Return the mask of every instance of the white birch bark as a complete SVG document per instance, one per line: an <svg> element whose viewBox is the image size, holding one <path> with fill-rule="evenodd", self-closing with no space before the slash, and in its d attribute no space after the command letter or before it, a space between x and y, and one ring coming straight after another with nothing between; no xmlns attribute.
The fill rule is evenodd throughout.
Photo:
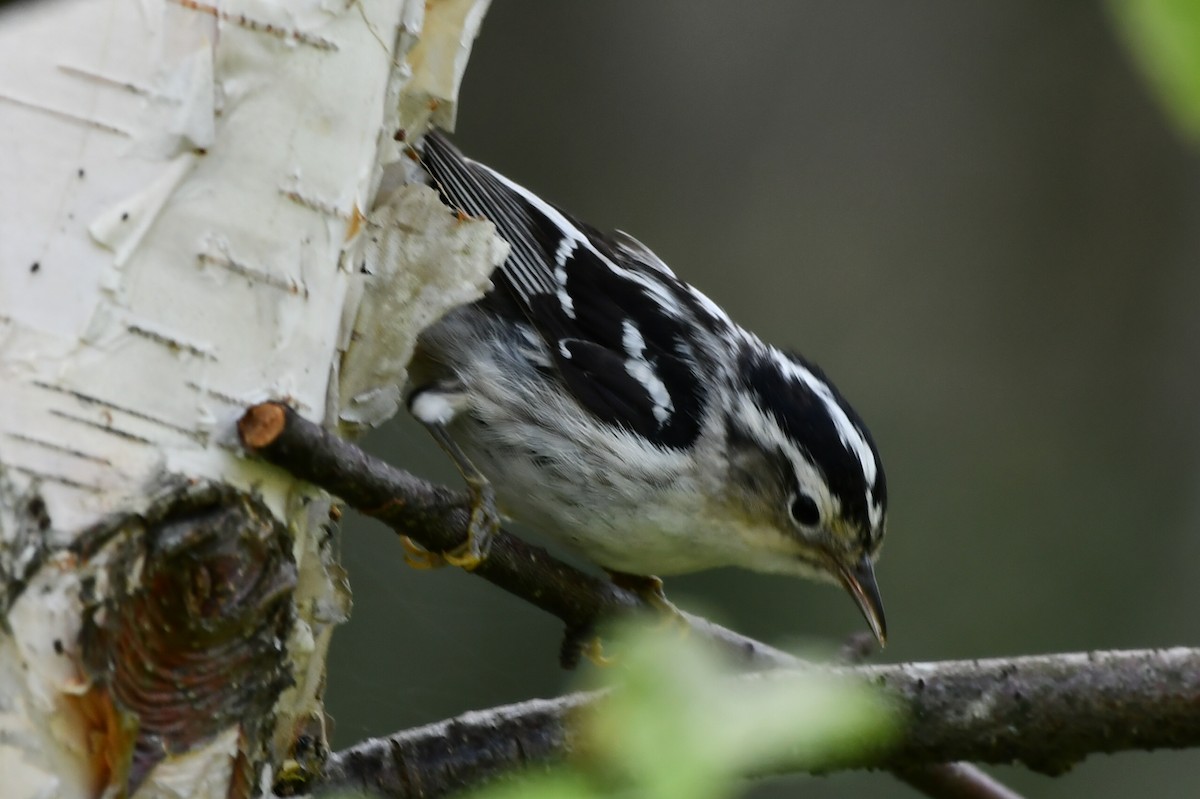
<svg viewBox="0 0 1200 799"><path fill-rule="evenodd" d="M455 220L427 187L403 185L404 146L392 138L402 128L410 139L431 122L451 126L460 78L488 0L235 0L214 5L188 0L53 0L0 11L0 587L0 772L5 798L118 796L128 788L130 748L159 752L136 786L138 796L259 795L289 764L297 735L321 736L321 686L330 632L349 610L340 574L326 544L330 501L284 474L239 457L233 425L248 403L284 397L310 419L357 425L377 423L396 410L407 352L418 327L448 305L475 297L505 250L488 224ZM255 718L175 719L204 733L170 745L95 659L118 664L128 653L80 636L87 624L112 628L123 597L154 598L146 576L158 574L135 525L83 552L80 533L115 514L140 514L185 480L253 492L287 528L286 628L279 637L280 667L287 675ZM136 610L131 625L150 625Z"/></svg>

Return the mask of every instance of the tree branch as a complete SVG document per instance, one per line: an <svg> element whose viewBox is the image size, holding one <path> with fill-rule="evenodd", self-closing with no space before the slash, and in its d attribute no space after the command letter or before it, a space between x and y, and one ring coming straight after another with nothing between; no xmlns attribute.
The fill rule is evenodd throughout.
<svg viewBox="0 0 1200 799"><path fill-rule="evenodd" d="M281 403L267 402L249 408L237 425L242 444L250 451L337 496L362 513L374 517L433 552L450 550L464 541L469 511L466 495L435 485L372 457L354 445L298 415ZM495 537L488 557L473 573L561 619L568 626L561 659L568 668L579 654L575 643L601 619L628 612L650 610L639 595L563 563L544 550L501 530ZM908 767L899 777L935 799L1012 799L1013 794L970 765L941 763ZM705 637L747 669L795 668L807 665L789 654L701 618L684 614L696 634ZM397 785L417 785L440 780L462 786L444 775L463 772L449 755L441 766L423 760L420 773L400 768ZM505 746L498 744L473 752L464 749L455 757L474 758L480 775L490 774L487 763L507 768L520 763L521 758L501 758ZM515 728L506 733L520 755L535 760L540 746L521 738ZM374 764L382 770L389 760L381 753L397 751L391 739L382 739ZM443 744L417 744L422 751L446 750L450 740ZM537 741L557 743L550 732L543 731ZM384 782L383 771L374 778L365 778L373 785ZM461 729L455 722L444 733Z"/></svg>
<svg viewBox="0 0 1200 799"><path fill-rule="evenodd" d="M467 714L385 737L368 739L330 756L321 779L305 789L320 794L342 791L359 791L389 799L434 798L479 785L508 772L559 763L579 748L570 720L575 713L589 708L602 697L599 693L580 692L548 700L538 699Z"/></svg>
<svg viewBox="0 0 1200 799"><path fill-rule="evenodd" d="M1017 795L968 766L939 764L947 760L968 760L996 764L1019 762L1042 773L1059 774L1092 753L1190 747L1200 744L1200 649L1174 649L1042 656L978 661L821 668L824 672L861 679L879 686L900 708L906 720L899 740L888 748L856 752L839 762L823 765L821 769L889 769L914 787L929 794L995 799ZM571 718L603 699L601 694L577 693L553 700L538 700L467 714L447 721L364 742L330 756L322 789L368 789L391 799L438 796L489 780L514 769L544 766L563 761L581 750ZM793 674L779 671L737 678L759 680L789 680ZM797 770L784 763L772 773Z"/></svg>
<svg viewBox="0 0 1200 799"><path fill-rule="evenodd" d="M464 542L469 515L467 495L428 482L368 455L358 447L303 418L283 404L267 402L250 408L238 424L242 445L267 460L343 499L349 506L384 523L432 552L448 551ZM568 626L568 644L578 636L589 633L598 620L634 611L655 611L635 593L562 562L546 551L502 530L495 536L488 558L471 572L559 618ZM794 656L695 616L684 614L693 628L748 668L763 669L799 665ZM565 667L573 666L571 646L564 646Z"/></svg>

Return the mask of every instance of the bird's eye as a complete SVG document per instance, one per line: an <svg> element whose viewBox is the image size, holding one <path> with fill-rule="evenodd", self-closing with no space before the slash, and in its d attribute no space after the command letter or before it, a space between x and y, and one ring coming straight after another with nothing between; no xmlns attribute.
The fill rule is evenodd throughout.
<svg viewBox="0 0 1200 799"><path fill-rule="evenodd" d="M820 513L816 501L811 497L805 494L798 494L793 498L790 508L790 512L794 521L801 525L810 527L818 524L820 520Z"/></svg>

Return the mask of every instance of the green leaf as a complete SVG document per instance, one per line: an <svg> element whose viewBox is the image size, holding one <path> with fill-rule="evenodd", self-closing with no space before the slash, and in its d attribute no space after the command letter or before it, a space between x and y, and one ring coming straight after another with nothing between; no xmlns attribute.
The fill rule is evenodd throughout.
<svg viewBox="0 0 1200 799"><path fill-rule="evenodd" d="M1109 0L1118 24L1137 60L1180 127L1194 139L1200 139L1200 3L1195 0Z"/></svg>
<svg viewBox="0 0 1200 799"><path fill-rule="evenodd" d="M722 799L736 793L741 777L780 768L820 767L864 747L881 747L895 730L892 712L875 692L862 683L815 672L777 672L754 676L734 676L717 659L709 647L675 630L662 627L626 629L619 638L617 667L601 670L597 675L610 691L594 708L578 717L585 756L572 763L573 769L519 780L477 793L476 799L591 799L613 795L615 787L628 788L627 795L655 799Z"/></svg>
<svg viewBox="0 0 1200 799"><path fill-rule="evenodd" d="M794 767L818 766L861 746L876 746L889 736L891 718L882 701L863 684L816 673L795 673L733 677L701 643L665 629L631 630L628 651L622 654L612 694L592 718L587 733L593 750L613 770L627 775L650 796L670 799L727 797L740 776L785 764Z"/></svg>

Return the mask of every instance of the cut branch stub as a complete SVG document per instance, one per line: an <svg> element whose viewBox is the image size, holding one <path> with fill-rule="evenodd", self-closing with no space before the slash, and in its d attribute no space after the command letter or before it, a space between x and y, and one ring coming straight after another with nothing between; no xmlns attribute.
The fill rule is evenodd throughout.
<svg viewBox="0 0 1200 799"><path fill-rule="evenodd" d="M81 639L83 657L93 685L83 700L90 716L104 720L108 733L121 733L109 741L105 757L110 783L133 793L154 765L164 758L190 750L246 719L266 719L280 692L293 683L283 644L293 613L290 598L297 581L289 536L261 501L224 487L187 486L158 501L145 515L125 517L106 524L87 535L84 556L104 553L110 589L86 609ZM266 730L240 728L236 784L249 788L247 753L253 753Z"/></svg>

